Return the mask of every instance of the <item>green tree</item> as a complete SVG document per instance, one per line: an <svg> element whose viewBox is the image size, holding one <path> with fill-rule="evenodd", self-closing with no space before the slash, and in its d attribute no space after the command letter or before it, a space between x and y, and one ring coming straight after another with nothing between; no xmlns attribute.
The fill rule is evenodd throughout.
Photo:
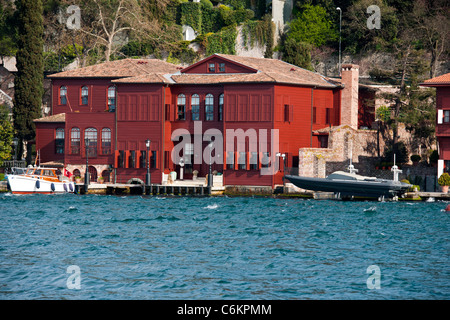
<svg viewBox="0 0 450 320"><path fill-rule="evenodd" d="M13 2L10 1L0 0L0 56L12 56L16 54L17 48L17 25L15 17L15 11L13 6Z"/></svg>
<svg viewBox="0 0 450 320"><path fill-rule="evenodd" d="M296 18L289 24L288 39L295 39L295 41L308 43L313 45L319 47L336 40L338 38L338 34L335 23L329 20L327 12L323 7L306 4L301 7L302 10L298 14Z"/></svg>
<svg viewBox="0 0 450 320"><path fill-rule="evenodd" d="M374 50L381 50L390 49L397 38L399 27L399 20L396 13L396 9L385 4L384 0L358 0L343 13L342 32L342 37L344 49L347 53L354 54ZM376 5L380 8L381 20L380 30L375 28L371 29L367 28L367 20L370 16L367 12L367 8L372 5Z"/></svg>
<svg viewBox="0 0 450 320"><path fill-rule="evenodd" d="M0 105L0 166L2 165L3 161L11 158L12 147L13 131L13 127L9 119L8 113L8 109L5 105Z"/></svg>
<svg viewBox="0 0 450 320"><path fill-rule="evenodd" d="M284 61L292 64L312 71L313 69L311 63L311 52L310 54L311 46L309 43L301 42L297 42L295 39L291 38L284 42L284 49L283 59Z"/></svg>
<svg viewBox="0 0 450 320"><path fill-rule="evenodd" d="M392 148L394 153L397 153L398 131L398 122L404 123L410 131L415 134L417 138L423 139L428 134L432 134L429 138L431 142L434 136L430 130L434 131L433 124L435 117L431 109L432 103L432 96L431 91L419 91L418 84L423 80L423 75L427 69L424 58L424 51L417 40L417 35L414 31L406 30L400 34L398 40L394 43L395 62L395 66L391 77L396 80L398 88L396 92L390 93L385 93L380 96L390 102L392 111L392 115L390 123L392 130Z"/></svg>
<svg viewBox="0 0 450 320"><path fill-rule="evenodd" d="M42 0L17 0L17 5L19 30L18 45L19 49L16 56L16 64L18 71L15 80L15 92L13 113L14 123L14 127L20 140L25 141L33 140L35 137L35 126L32 119L40 118L43 92L43 9ZM32 145L28 142L27 147L27 162L31 163L31 150ZM23 145L20 142L19 146Z"/></svg>
<svg viewBox="0 0 450 320"><path fill-rule="evenodd" d="M430 54L429 65L430 66L429 73L430 78L437 76L437 69L440 60L445 60L450 48L450 27L449 29L450 21L450 6L448 1L442 0L427 1L423 0L415 0L410 20L413 22L413 27L417 28L421 31L418 34L419 38L423 43L425 47Z"/></svg>

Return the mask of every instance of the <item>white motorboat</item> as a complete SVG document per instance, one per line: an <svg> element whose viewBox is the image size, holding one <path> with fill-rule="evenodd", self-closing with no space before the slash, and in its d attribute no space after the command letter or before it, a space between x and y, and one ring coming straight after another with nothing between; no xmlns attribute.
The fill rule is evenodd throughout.
<svg viewBox="0 0 450 320"><path fill-rule="evenodd" d="M59 173L61 172L56 168L32 167L27 169L26 172L21 174L10 174L6 176L8 188L13 194L28 194L39 193L43 194L66 193L75 193L75 187L74 182L70 181L69 178Z"/></svg>

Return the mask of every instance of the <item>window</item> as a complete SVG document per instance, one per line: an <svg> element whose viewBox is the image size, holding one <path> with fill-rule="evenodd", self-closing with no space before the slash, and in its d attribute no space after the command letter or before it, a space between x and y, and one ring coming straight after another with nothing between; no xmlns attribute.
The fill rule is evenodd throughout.
<svg viewBox="0 0 450 320"><path fill-rule="evenodd" d="M258 153L256 152L251 152L250 155L250 170L257 170L258 168Z"/></svg>
<svg viewBox="0 0 450 320"><path fill-rule="evenodd" d="M146 150L141 150L140 155L140 160L139 158L140 164L140 168L147 168Z"/></svg>
<svg viewBox="0 0 450 320"><path fill-rule="evenodd" d="M145 150L141 150L139 162L140 162L140 168L147 168L147 151ZM149 161L149 168L156 168L156 163L157 159L156 154L157 156L157 151L150 151L150 159L148 159Z"/></svg>
<svg viewBox="0 0 450 320"><path fill-rule="evenodd" d="M289 105L284 105L284 121L286 122L290 121L290 116L289 118L290 113L289 110Z"/></svg>
<svg viewBox="0 0 450 320"><path fill-rule="evenodd" d="M215 73L215 63L209 63L208 66L208 71L212 73Z"/></svg>
<svg viewBox="0 0 450 320"><path fill-rule="evenodd" d="M443 122L445 123L449 123L450 121L450 110L444 110L444 118Z"/></svg>
<svg viewBox="0 0 450 320"><path fill-rule="evenodd" d="M135 168L136 166L136 154L135 150L131 150L129 153L128 162L128 168Z"/></svg>
<svg viewBox="0 0 450 320"><path fill-rule="evenodd" d="M60 93L59 104L62 105L66 105L67 103L67 87L65 86L61 86L60 89Z"/></svg>
<svg viewBox="0 0 450 320"><path fill-rule="evenodd" d="M318 138L319 143L320 147L321 148L328 148L328 136L326 135L322 135L318 136Z"/></svg>
<svg viewBox="0 0 450 320"><path fill-rule="evenodd" d="M116 108L116 87L114 86L110 86L108 89L108 109L110 112L114 112Z"/></svg>
<svg viewBox="0 0 450 320"><path fill-rule="evenodd" d="M200 120L200 99L198 94L194 94L191 98L192 119L192 121L196 121Z"/></svg>
<svg viewBox="0 0 450 320"><path fill-rule="evenodd" d="M241 170L246 170L247 159L246 158L246 152L239 152L238 164L238 168Z"/></svg>
<svg viewBox="0 0 450 320"><path fill-rule="evenodd" d="M58 128L56 129L55 140L55 149L56 154L64 154L64 148L65 140L64 142L65 137L64 130L63 128Z"/></svg>
<svg viewBox="0 0 450 320"><path fill-rule="evenodd" d="M107 155L111 154L111 129L109 128L103 128L102 131L102 153L103 155Z"/></svg>
<svg viewBox="0 0 450 320"><path fill-rule="evenodd" d="M125 159L124 154L125 154L124 150L119 150L118 155L117 164L118 168L124 168L125 166Z"/></svg>
<svg viewBox="0 0 450 320"><path fill-rule="evenodd" d="M208 121L213 121L214 119L214 98L212 94L208 94L206 95L205 104L205 120Z"/></svg>
<svg viewBox="0 0 450 320"><path fill-rule="evenodd" d="M223 93L219 95L219 105L218 116L218 120L221 121L223 120L223 111L224 99L224 95Z"/></svg>
<svg viewBox="0 0 450 320"><path fill-rule="evenodd" d="M233 151L229 151L228 150L226 159L227 169L234 169L234 153Z"/></svg>
<svg viewBox="0 0 450 320"><path fill-rule="evenodd" d="M225 72L225 63L219 63L219 72Z"/></svg>
<svg viewBox="0 0 450 320"><path fill-rule="evenodd" d="M80 152L80 129L75 127L71 129L71 136L70 153L73 154L79 154Z"/></svg>
<svg viewBox="0 0 450 320"><path fill-rule="evenodd" d="M87 86L83 86L81 89L81 105L86 105L88 104L88 100L89 90Z"/></svg>
<svg viewBox="0 0 450 320"><path fill-rule="evenodd" d="M88 143L85 146L87 153L88 157L96 157L97 155L97 129L93 128L87 128L85 131L85 140L88 139Z"/></svg>
<svg viewBox="0 0 450 320"><path fill-rule="evenodd" d="M151 152L150 155L150 168L156 168L157 155L157 151L149 151Z"/></svg>
<svg viewBox="0 0 450 320"><path fill-rule="evenodd" d="M263 168L268 168L270 163L270 161L269 152L264 152L262 153L261 166Z"/></svg>
<svg viewBox="0 0 450 320"><path fill-rule="evenodd" d="M185 163L184 169L186 173L191 173L193 172L194 156L194 144L190 143L186 143L185 146L184 153L183 158L184 156L184 165Z"/></svg>
<svg viewBox="0 0 450 320"><path fill-rule="evenodd" d="M177 119L180 120L185 120L185 109L186 99L184 94L179 94L177 100Z"/></svg>

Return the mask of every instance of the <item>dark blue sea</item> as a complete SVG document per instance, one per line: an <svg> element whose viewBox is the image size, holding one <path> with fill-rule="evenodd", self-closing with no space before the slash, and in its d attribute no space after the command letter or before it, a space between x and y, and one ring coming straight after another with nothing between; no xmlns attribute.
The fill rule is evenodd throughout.
<svg viewBox="0 0 450 320"><path fill-rule="evenodd" d="M0 300L35 299L278 299L282 300L301 299L450 299L450 213L444 211L447 202L374 202L283 199L253 197L176 197L77 195L14 195L0 193Z"/></svg>

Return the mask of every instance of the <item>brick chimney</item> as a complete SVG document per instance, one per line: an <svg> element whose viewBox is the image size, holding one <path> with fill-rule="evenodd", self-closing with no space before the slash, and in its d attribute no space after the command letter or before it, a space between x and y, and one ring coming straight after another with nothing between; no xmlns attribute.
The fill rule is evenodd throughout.
<svg viewBox="0 0 450 320"><path fill-rule="evenodd" d="M343 64L341 74L341 81L344 86L341 97L341 125L348 125L356 129L358 128L358 98L359 76L359 66L355 64Z"/></svg>

